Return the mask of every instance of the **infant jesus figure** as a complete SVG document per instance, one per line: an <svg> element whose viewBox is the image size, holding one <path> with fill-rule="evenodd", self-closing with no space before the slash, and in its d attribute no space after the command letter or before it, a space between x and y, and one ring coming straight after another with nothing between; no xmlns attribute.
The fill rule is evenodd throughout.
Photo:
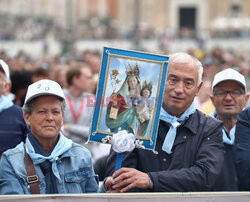
<svg viewBox="0 0 250 202"><path fill-rule="evenodd" d="M136 107L136 112L138 119L140 122L141 123L150 119L153 109L151 102L150 104L150 99L149 99L152 93L152 82L146 83L148 82L144 81L142 89L140 93L141 97L139 99L138 103Z"/></svg>

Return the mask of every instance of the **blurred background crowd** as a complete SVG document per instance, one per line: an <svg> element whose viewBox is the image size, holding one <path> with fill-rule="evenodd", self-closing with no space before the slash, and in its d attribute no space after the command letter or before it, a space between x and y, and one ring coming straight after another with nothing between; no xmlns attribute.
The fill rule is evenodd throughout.
<svg viewBox="0 0 250 202"><path fill-rule="evenodd" d="M28 55L21 51L14 57L10 57L5 51L0 51L0 58L8 63L11 71L11 79L12 81L11 92L14 96L17 104L22 105L22 101L23 95L26 91L28 85L42 78L52 79L58 82L63 88L67 88L66 72L75 65L83 62L88 64L92 70L93 78L91 82L92 88L89 89L89 93L95 94L98 80L98 76L101 60L101 51L86 50L81 52L76 53L73 58L69 58L57 56L51 57L42 57L38 59L33 59ZM219 47L215 47L210 51L203 51L205 50L191 48L187 50L188 53L200 59L204 68L203 80L204 84L198 97L197 106L200 107L205 101L209 100L209 95L211 92L211 83L215 74L224 69L231 67L243 74L246 78L248 89L250 89L250 53L243 51L229 51L223 50Z"/></svg>
<svg viewBox="0 0 250 202"><path fill-rule="evenodd" d="M248 89L250 88L250 0L201 0L197 1L191 0L101 0L0 0L0 56L10 67L12 85L10 91L16 104L22 106L25 93L29 84L43 78L55 79L63 88L68 88L66 76L68 70L81 63L87 64L92 69L92 79L85 82L91 82L91 87L87 91L95 95L103 47L105 46L149 52L159 54L168 54L178 51L185 51L197 58L202 62L204 69L204 84L196 101L197 107L207 114L211 113L214 109L209 98L211 91L211 83L215 74L224 69L231 67L243 74L246 78Z"/></svg>

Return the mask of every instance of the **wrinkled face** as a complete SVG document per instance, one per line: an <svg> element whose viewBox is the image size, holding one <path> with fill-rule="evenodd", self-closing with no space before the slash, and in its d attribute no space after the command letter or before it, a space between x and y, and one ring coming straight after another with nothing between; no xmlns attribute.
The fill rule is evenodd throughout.
<svg viewBox="0 0 250 202"><path fill-rule="evenodd" d="M62 126L63 122L63 115L61 107L61 102L57 97L53 96L42 96L38 98L37 98L34 105L31 115L30 115L25 112L24 113L24 118L27 125L30 126L30 129L32 133L37 139L39 142L50 141L56 141L57 138Z"/></svg>
<svg viewBox="0 0 250 202"><path fill-rule="evenodd" d="M237 116L242 110L244 106L245 106L248 99L249 95L246 95L243 93L244 91L243 87L238 83L234 81L225 81L218 84L214 87L213 96L210 97L216 109L218 116L226 118ZM228 93L224 95L225 96L219 94L224 91L232 91L236 92L238 91L242 93Z"/></svg>
<svg viewBox="0 0 250 202"><path fill-rule="evenodd" d="M144 89L142 93L143 95L141 96L148 98L150 95L150 91L148 89Z"/></svg>
<svg viewBox="0 0 250 202"><path fill-rule="evenodd" d="M166 81L165 85L165 89L163 103L163 107L169 114L173 116L180 117L192 103L201 86L197 87L198 77L198 71L194 64L193 60L190 59L185 62L180 62L182 63L176 62L175 63L171 62L169 63Z"/></svg>
<svg viewBox="0 0 250 202"><path fill-rule="evenodd" d="M134 76L129 78L128 79L128 84L130 89L136 89L138 82L137 78Z"/></svg>

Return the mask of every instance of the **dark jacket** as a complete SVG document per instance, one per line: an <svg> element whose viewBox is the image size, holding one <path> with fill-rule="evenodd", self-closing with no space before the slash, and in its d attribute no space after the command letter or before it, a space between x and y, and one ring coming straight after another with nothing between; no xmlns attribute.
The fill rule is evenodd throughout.
<svg viewBox="0 0 250 202"><path fill-rule="evenodd" d="M134 149L132 152L124 154L122 164L123 167L132 167L148 174L152 181L154 186L153 191L158 192L176 192L199 191L211 191L222 166L224 152L224 148L222 140L222 122L206 116L197 110L197 111L181 124L177 129L177 135L172 150L172 154L168 154L162 150L162 145L170 125L160 120L156 145L156 150L159 154L154 154L152 151L139 149ZM113 172L114 169L116 153L112 150L107 162L107 167L106 176L110 176ZM132 191L151 191L149 190L142 190L136 189Z"/></svg>
<svg viewBox="0 0 250 202"><path fill-rule="evenodd" d="M234 160L234 145L229 145L231 144L224 143L225 150L224 159L221 171L214 186L213 191L238 191L238 182L235 165ZM217 115L216 110L211 116L219 120L219 118ZM225 127L224 130L228 137L229 135L227 131Z"/></svg>
<svg viewBox="0 0 250 202"><path fill-rule="evenodd" d="M220 173L214 186L213 191L238 191L238 183L235 165L234 160L234 145L231 145L224 143L225 151L223 165Z"/></svg>
<svg viewBox="0 0 250 202"><path fill-rule="evenodd" d="M250 107L248 107L248 108L244 110L239 114L238 119L236 124L235 139L235 152L234 150L235 158L235 163L238 179L239 186L239 190L244 191L250 191Z"/></svg>
<svg viewBox="0 0 250 202"><path fill-rule="evenodd" d="M6 109L1 112L0 113L0 156L1 156L3 152L11 148L13 148L17 146L21 141L25 141L26 135L28 130L24 121L23 115L22 108L16 105L12 105L11 107Z"/></svg>

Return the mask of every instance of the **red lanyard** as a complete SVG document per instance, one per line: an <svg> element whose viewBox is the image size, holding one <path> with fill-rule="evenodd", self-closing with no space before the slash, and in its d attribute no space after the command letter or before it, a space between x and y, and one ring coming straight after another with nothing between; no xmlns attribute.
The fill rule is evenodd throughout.
<svg viewBox="0 0 250 202"><path fill-rule="evenodd" d="M79 109L78 114L76 114L74 108L72 104L71 98L68 96L66 97L68 102L69 106L71 112L75 123L77 123L78 119L79 119L82 113L84 105L84 100L82 97Z"/></svg>

